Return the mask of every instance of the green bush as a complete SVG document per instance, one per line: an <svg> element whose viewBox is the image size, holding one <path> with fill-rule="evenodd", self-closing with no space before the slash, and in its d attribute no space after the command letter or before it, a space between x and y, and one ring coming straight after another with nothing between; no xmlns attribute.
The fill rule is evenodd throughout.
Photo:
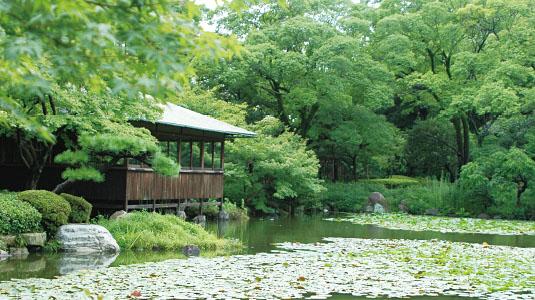
<svg viewBox="0 0 535 300"><path fill-rule="evenodd" d="M69 216L69 222L74 223L88 223L89 221L92 209L92 205L83 198L68 194L62 193L60 196L64 198L65 200L69 202L71 208L71 212Z"/></svg>
<svg viewBox="0 0 535 300"><path fill-rule="evenodd" d="M109 220L102 217L98 218L96 223L108 229L119 245L124 250L179 250L188 245L196 245L204 250L227 251L231 252L240 249L241 245L238 241L222 239L208 232L199 225L187 222L174 215L164 215L142 211L128 213L126 217L114 220Z"/></svg>
<svg viewBox="0 0 535 300"><path fill-rule="evenodd" d="M369 195L373 192L379 192L383 193L387 190L383 185L379 184L360 182L355 182L351 183L326 183L327 192L322 193L320 200L323 205L335 210L346 212L355 212L360 211L365 207Z"/></svg>
<svg viewBox="0 0 535 300"><path fill-rule="evenodd" d="M41 213L42 217L42 224L44 228L50 236L55 236L57 230L60 226L68 223L69 216L71 212L71 208L68 202L60 196L52 192L44 190L29 190L18 193L18 199L29 203Z"/></svg>
<svg viewBox="0 0 535 300"><path fill-rule="evenodd" d="M17 199L17 194L9 192L0 192L0 234L16 234L42 231L40 224L42 218L40 213L35 208L28 204Z"/></svg>

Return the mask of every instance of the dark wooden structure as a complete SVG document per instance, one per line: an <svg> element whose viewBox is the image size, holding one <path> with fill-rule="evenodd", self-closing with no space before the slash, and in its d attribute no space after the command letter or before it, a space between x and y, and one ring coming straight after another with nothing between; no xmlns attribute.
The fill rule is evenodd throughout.
<svg viewBox="0 0 535 300"><path fill-rule="evenodd" d="M225 139L240 137L253 137L254 133L211 118L172 104L166 104L162 119L154 123L143 121L133 121L133 125L145 127L159 140L162 151L181 165L180 176L170 177L157 174L148 166L132 160L126 161L121 165L111 168L106 174L106 179L103 183L89 182L78 182L69 189L70 193L84 197L93 204L96 211L103 212L118 210L147 209L151 210L172 208L182 210L189 205L202 205L203 199L223 199ZM0 137L0 189L22 190L28 171L21 163L13 141L7 138ZM39 183L39 188L51 189L61 181L61 173L65 168L55 164L51 160L45 169Z"/></svg>

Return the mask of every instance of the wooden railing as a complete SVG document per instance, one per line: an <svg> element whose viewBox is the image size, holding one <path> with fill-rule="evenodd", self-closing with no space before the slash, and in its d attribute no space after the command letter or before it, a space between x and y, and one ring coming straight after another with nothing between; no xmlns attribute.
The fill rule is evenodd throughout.
<svg viewBox="0 0 535 300"><path fill-rule="evenodd" d="M147 200L166 200L223 198L223 186L224 176L222 170L212 170L208 169L200 170L181 170L180 175L176 177L163 176L155 173L149 168L128 168L126 171L126 200L140 201Z"/></svg>

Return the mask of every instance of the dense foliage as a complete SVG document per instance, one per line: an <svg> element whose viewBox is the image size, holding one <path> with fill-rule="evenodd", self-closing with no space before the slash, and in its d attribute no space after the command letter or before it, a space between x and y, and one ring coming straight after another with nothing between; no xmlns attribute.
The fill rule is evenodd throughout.
<svg viewBox="0 0 535 300"><path fill-rule="evenodd" d="M275 118L268 116L247 126L245 116L249 109L244 105L238 105L215 99L211 92L187 91L175 101L198 112L204 113L239 126L246 126L258 134L254 139L241 138L226 144L225 171L225 195L232 201L238 204L242 201L255 211L272 212L274 209L291 213L299 205L314 205L318 195L323 189L317 175L319 164L314 152L308 149L303 138L291 131Z"/></svg>
<svg viewBox="0 0 535 300"><path fill-rule="evenodd" d="M122 250L182 250L183 247L189 245L196 245L204 250L212 250L230 253L241 248L241 244L237 241L221 239L205 230L199 225L187 222L174 215L163 215L156 213L143 212L131 212L125 217L115 220L109 220L105 218L101 218L97 220L97 224L101 225L108 229L119 245Z"/></svg>
<svg viewBox="0 0 535 300"><path fill-rule="evenodd" d="M17 193L5 192L0 191L0 234L17 234L31 232L38 232L42 231L41 226L41 214L33 207L29 204L18 199L17 198Z"/></svg>
<svg viewBox="0 0 535 300"><path fill-rule="evenodd" d="M235 13L227 7L218 8L214 23L221 32L231 32L242 38L243 54L217 61L198 60L196 84L206 88L214 88L216 96L229 102L248 105L246 120L254 123L271 116L275 117L292 132L307 140L307 148L314 150L321 163L320 177L336 181L380 177L395 174L461 181L454 189L462 190L462 199L455 199L463 209L520 218L533 218L534 178L533 174L535 135L535 47L535 2L531 0L402 1L398 0L379 1L311 0L289 0L282 6L278 0L251 6L243 12ZM402 198L417 199L428 204L426 192L417 187L404 189L414 194Z"/></svg>
<svg viewBox="0 0 535 300"><path fill-rule="evenodd" d="M36 209L42 216L42 220L41 222L43 227L49 236L55 236L59 227L68 223L70 213L71 213L70 203L60 196L52 192L44 190L29 190L18 193L17 199L28 203Z"/></svg>
<svg viewBox="0 0 535 300"><path fill-rule="evenodd" d="M53 153L61 153L55 160L69 167L63 174L65 181L55 189L58 193L75 180L103 181L108 168L129 158L145 162L163 175L177 176L180 167L161 153L149 131L130 125L129 120L155 120L160 114L159 98L179 103L197 111L257 132L257 139L238 139L227 144L226 195L236 203L243 202L255 211L294 211L297 206L318 207L323 181L348 181L402 187L392 190L398 202L404 199L415 204L411 210L419 213L439 204L427 194L435 190L427 184L408 186L372 180L398 174L418 178L432 178L456 192L445 211L480 212L515 218L535 218L535 0L386 0L382 1L298 0L226 1L210 12L191 1L44 1L12 1L0 6L0 135L15 140L21 160L28 169L28 188L37 187L43 167ZM354 189L332 184L329 192L336 199ZM218 32L203 32L202 22L211 22ZM348 202L342 206L353 210L356 206Z"/></svg>
<svg viewBox="0 0 535 300"><path fill-rule="evenodd" d="M71 212L69 216L69 223L88 223L90 218L92 209L92 205L83 198L68 194L63 193L59 195L64 198L70 205L71 209Z"/></svg>

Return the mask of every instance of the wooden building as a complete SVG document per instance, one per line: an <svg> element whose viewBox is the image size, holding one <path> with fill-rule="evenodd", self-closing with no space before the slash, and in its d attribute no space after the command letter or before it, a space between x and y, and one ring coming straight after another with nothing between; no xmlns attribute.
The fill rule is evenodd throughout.
<svg viewBox="0 0 535 300"><path fill-rule="evenodd" d="M190 203L205 199L223 199L225 139L241 137L255 137L254 133L170 103L165 105L162 118L156 122L137 121L131 122L136 126L145 127L159 140L162 151L181 165L180 175L176 177L163 176L155 173L150 167L132 160L126 161L123 165L111 168L106 174L106 181L99 183L85 181L76 183L68 192L83 197L93 204L94 210L99 212L119 210L146 209L152 210L170 208L181 210ZM10 139L0 138L0 189L22 190L27 172L18 159L13 146L9 147ZM38 188L51 189L61 181L61 173L65 168L55 164L51 160L50 164L44 169Z"/></svg>

